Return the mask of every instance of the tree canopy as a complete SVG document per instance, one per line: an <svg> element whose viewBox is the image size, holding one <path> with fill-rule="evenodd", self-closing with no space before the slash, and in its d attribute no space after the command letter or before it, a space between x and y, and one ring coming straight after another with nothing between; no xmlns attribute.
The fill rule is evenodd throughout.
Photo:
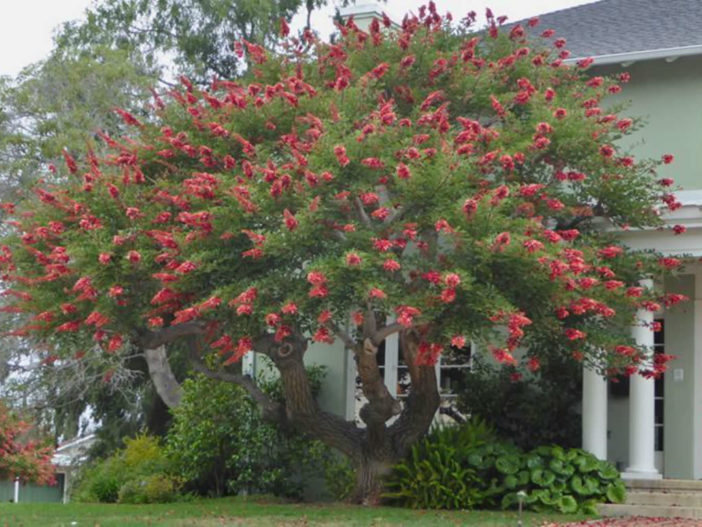
<svg viewBox="0 0 702 527"><path fill-rule="evenodd" d="M490 12L486 32L474 32L474 13L454 27L431 6L391 30L389 20L375 21L367 33L348 20L337 43L323 43L309 33L273 52L246 40L237 42L234 54L254 66L246 80L215 80L204 90L182 77L183 87L156 97L153 115L146 117L115 110L132 132L119 138L101 134L108 153L99 156L93 149L78 158L65 151L65 164L46 173L26 201L3 204L13 231L3 237L0 259L14 304L4 309L27 319L12 334L42 342L47 361L102 359L115 371L130 348L153 350L185 341L192 367L212 377L244 385L272 419L288 422L347 454L358 467L358 499L377 499L378 477L427 430L439 401L433 364L447 347L465 351L472 340L509 367L517 367L516 349L526 349L525 366L537 371L544 341L579 360L596 362L612 373L636 373L650 351L636 347L628 331L637 309L656 310L683 298L642 288L639 281L680 265L679 260L631 251L617 242L617 229L660 225L657 206L677 207L667 179L657 179L655 167L672 159L637 160L618 149L617 141L632 130L632 120L606 111L601 102L629 79L587 76L588 60L566 66L565 41L537 28L537 19L503 32ZM367 405L361 410L362 428L320 410L312 397L302 360L309 343L336 343L354 351ZM383 340L396 332L413 384L405 403L393 398L382 381L375 354ZM281 375L286 403L269 400L249 379L228 367L252 350L270 356ZM670 356L663 355L640 373L659 375Z"/></svg>

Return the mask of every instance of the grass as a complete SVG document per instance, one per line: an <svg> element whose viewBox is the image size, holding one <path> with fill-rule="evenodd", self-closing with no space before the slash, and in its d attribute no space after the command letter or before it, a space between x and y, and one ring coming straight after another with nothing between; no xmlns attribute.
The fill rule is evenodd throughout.
<svg viewBox="0 0 702 527"><path fill-rule="evenodd" d="M508 527L517 525L517 514L513 512L487 511L419 511L388 507L366 508L341 504L293 504L266 497L204 499L181 503L142 505L104 504L47 504L43 503L25 504L0 503L0 527L134 527L138 526L199 527L243 526L259 527L270 526L281 527L324 526L328 527L403 526L475 526ZM583 516L525 513L523 525L535 527L547 521L562 522L581 520Z"/></svg>

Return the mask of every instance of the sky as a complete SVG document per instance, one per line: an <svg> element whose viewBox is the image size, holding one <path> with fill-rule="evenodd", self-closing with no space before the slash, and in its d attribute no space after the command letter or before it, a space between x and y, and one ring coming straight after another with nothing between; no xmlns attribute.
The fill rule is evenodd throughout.
<svg viewBox="0 0 702 527"><path fill-rule="evenodd" d="M84 10L92 4L94 0L0 0L2 15L0 19L0 75L16 75L24 66L42 59L48 54L52 46L52 36L55 29L63 22L81 17ZM488 5L496 15L507 15L510 20L517 20L547 12L592 2L590 0L435 0L440 13L450 11L456 18L460 18L472 9L481 14ZM382 7L393 19L399 21L405 12L415 10L429 0L388 0ZM332 31L331 16L334 11L334 4L339 4L340 0L330 0L328 6L315 14L312 25L324 37ZM374 3L364 0L357 0L357 4Z"/></svg>

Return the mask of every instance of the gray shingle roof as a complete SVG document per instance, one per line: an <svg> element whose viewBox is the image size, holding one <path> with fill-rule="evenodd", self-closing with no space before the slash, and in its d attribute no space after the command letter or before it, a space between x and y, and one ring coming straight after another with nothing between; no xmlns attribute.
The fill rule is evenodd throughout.
<svg viewBox="0 0 702 527"><path fill-rule="evenodd" d="M601 0L596 2L544 14L539 16L541 22L538 28L542 30L548 28L554 29L557 36L566 38L567 42L566 48L570 50L573 57L595 56L702 45L702 0Z"/></svg>

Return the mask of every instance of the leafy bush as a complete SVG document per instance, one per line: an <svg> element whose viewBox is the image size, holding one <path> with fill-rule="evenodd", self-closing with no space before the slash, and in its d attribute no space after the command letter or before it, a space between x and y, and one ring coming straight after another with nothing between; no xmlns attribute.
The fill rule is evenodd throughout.
<svg viewBox="0 0 702 527"><path fill-rule="evenodd" d="M180 492L183 485L181 479L164 473L157 473L140 478L130 479L120 488L118 501L121 503L131 503L135 504L148 503L163 503L177 501L180 497Z"/></svg>
<svg viewBox="0 0 702 527"><path fill-rule="evenodd" d="M283 431L264 421L259 409L250 399L244 390L235 385L212 380L202 376L197 376L184 382L184 394L181 405L173 411L174 419L167 436L167 451L177 474L188 482L188 487L201 494L266 493L298 499L303 497L307 481L323 473L323 463L332 453L321 444L291 431ZM262 378L259 384L273 397L282 396L278 380ZM319 389L324 371L320 368L313 368L311 375L314 390Z"/></svg>
<svg viewBox="0 0 702 527"><path fill-rule="evenodd" d="M615 467L580 449L564 449L558 446L543 446L526 453L513 445L496 439L494 431L482 421L474 419L463 426L435 430L425 439L414 446L408 459L397 465L386 483L388 491L384 496L392 502L415 508L445 509L500 508L506 509L518 506L518 491L525 491L524 507L537 511L579 512L594 513L596 503L606 501L621 503L625 497L625 488Z"/></svg>
<svg viewBox="0 0 702 527"><path fill-rule="evenodd" d="M125 446L106 459L97 461L83 469L79 475L73 493L73 500L88 502L110 502L143 503L174 501L183 484L170 474L170 463L158 438L146 435L140 435L134 438L125 438Z"/></svg>
<svg viewBox="0 0 702 527"><path fill-rule="evenodd" d="M554 353L543 359L538 373L515 380L509 368L491 365L479 356L473 358L473 367L468 372L457 390L459 410L465 414L481 418L494 427L498 437L507 439L526 451L545 444L556 444L566 447L579 447L581 434L581 418L578 410L581 399L581 366Z"/></svg>

